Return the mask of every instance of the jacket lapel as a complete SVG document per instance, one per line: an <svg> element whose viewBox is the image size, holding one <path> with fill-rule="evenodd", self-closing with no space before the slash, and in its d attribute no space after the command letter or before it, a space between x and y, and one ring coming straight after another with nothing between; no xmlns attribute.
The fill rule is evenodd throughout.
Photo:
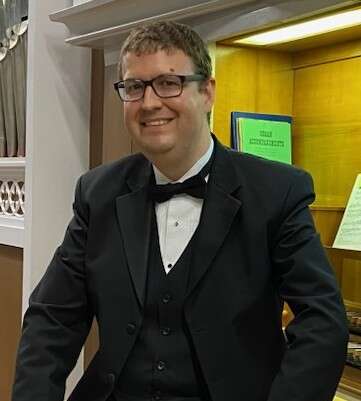
<svg viewBox="0 0 361 401"><path fill-rule="evenodd" d="M233 221L241 206L242 202L234 196L235 192L239 189L240 183L228 152L214 137L215 145L215 156L210 175L209 181L207 187L207 194L204 203L198 231L190 277L190 284L188 288L188 295L190 294L207 271L211 265L231 227Z"/></svg>
<svg viewBox="0 0 361 401"><path fill-rule="evenodd" d="M116 201L117 215L122 236L124 243L130 273L139 303L143 307L144 301L147 271L150 238L151 232L152 203L148 197L148 188L149 178L151 170L150 163L147 162L145 165L138 169L137 174L131 176L127 182L130 190L130 192L117 198Z"/></svg>
<svg viewBox="0 0 361 401"><path fill-rule="evenodd" d="M224 240L241 205L241 201L234 196L240 185L237 175L228 151L213 136L215 143L215 154L208 185L207 194L203 207L202 214L198 230L193 262L188 290L189 295L210 267ZM146 161L137 169L136 174L131 175L127 183L130 191L116 199L117 216L124 245L130 273L139 303L143 307L144 301L150 239L151 241L151 224L153 209L153 204L149 199L147 192L151 169L150 163Z"/></svg>

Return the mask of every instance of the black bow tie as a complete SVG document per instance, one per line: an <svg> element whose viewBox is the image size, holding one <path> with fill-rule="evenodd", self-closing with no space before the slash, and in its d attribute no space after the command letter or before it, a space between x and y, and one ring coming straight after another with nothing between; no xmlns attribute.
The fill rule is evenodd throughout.
<svg viewBox="0 0 361 401"><path fill-rule="evenodd" d="M199 174L198 174L188 179L181 183L171 183L160 185L150 185L149 192L151 199L159 203L165 202L173 197L174 195L184 193L192 196L198 198L204 198L206 191L206 182L204 178Z"/></svg>
<svg viewBox="0 0 361 401"><path fill-rule="evenodd" d="M154 175L153 178L153 182L149 186L149 194L152 200L161 203L171 199L174 195L184 193L192 196L197 198L204 199L205 197L207 185L205 178L210 172L211 166L213 159L213 153L210 159L197 175L193 176L181 183L171 183L160 185L154 184Z"/></svg>

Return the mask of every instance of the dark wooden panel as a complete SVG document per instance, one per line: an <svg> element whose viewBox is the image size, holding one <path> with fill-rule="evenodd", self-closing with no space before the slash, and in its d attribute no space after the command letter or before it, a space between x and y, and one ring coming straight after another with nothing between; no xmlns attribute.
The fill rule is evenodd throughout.
<svg viewBox="0 0 361 401"><path fill-rule="evenodd" d="M103 117L104 95L104 50L92 50L92 59L91 102L90 129L89 165L90 168L96 167L102 163L103 151Z"/></svg>
<svg viewBox="0 0 361 401"><path fill-rule="evenodd" d="M0 317L1 321L0 328L0 401L10 401L12 382L13 384L14 371L17 347L20 335L21 327L22 284L23 250L18 248L0 245Z"/></svg>
<svg viewBox="0 0 361 401"><path fill-rule="evenodd" d="M94 319L92 327L84 346L84 369L86 369L89 365L99 347L99 337L98 326L96 320Z"/></svg>
<svg viewBox="0 0 361 401"><path fill-rule="evenodd" d="M132 145L130 137L126 131L123 118L123 105L113 88L113 84L118 78L116 65L104 66L104 57L103 52L93 50L92 57L92 75L91 98L91 119L90 142L90 168L94 167L100 164L116 160L133 152ZM93 325L85 344L84 355L84 369L88 366L97 350L99 345L98 334L98 326L94 320Z"/></svg>
<svg viewBox="0 0 361 401"><path fill-rule="evenodd" d="M105 67L104 84L104 109L103 132L103 162L106 162L116 160L123 156L130 154L132 152L131 145L131 140L124 126L123 111L123 105L113 88L113 83L118 80L117 67L116 65L113 65Z"/></svg>

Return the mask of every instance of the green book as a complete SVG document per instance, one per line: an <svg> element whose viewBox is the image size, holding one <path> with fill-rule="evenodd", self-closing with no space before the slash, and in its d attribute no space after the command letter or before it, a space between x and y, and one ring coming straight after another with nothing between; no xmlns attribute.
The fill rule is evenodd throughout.
<svg viewBox="0 0 361 401"><path fill-rule="evenodd" d="M292 164L291 125L289 122L247 118L238 118L238 138L239 150L243 152L249 153L272 160Z"/></svg>

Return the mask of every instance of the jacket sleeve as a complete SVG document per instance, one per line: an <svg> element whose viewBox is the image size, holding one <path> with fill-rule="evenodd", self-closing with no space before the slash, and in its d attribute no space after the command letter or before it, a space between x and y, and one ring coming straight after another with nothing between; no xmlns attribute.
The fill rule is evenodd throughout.
<svg viewBox="0 0 361 401"><path fill-rule="evenodd" d="M329 264L319 237L315 230L311 214L308 206L314 199L313 185L311 177L306 172L298 171L284 198L279 221L279 228L273 246L273 263L280 297L289 304L295 316L294 320L286 327L287 347L280 369L272 385L268 401L328 401L332 400L345 363L348 337L347 321L341 295L332 269Z"/></svg>
<svg viewBox="0 0 361 401"><path fill-rule="evenodd" d="M81 179L79 179L76 189L75 200L73 205L74 215L68 226L63 242L56 252L45 274L30 296L29 305L24 318L21 338L18 350L15 379L13 390L12 401L62 401L64 396L66 378L74 367L83 344L89 331L92 320L92 315L87 296L84 262L87 237L88 215L87 209L81 200Z"/></svg>

